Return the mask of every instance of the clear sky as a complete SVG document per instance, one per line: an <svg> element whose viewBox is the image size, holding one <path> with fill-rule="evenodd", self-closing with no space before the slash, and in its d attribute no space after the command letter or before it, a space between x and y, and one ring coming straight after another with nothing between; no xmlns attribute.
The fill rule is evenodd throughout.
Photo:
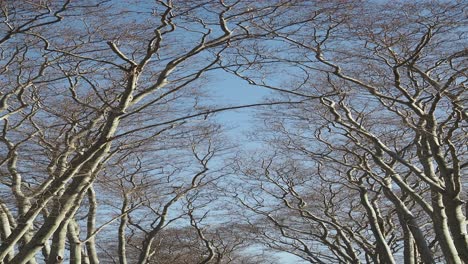
<svg viewBox="0 0 468 264"><path fill-rule="evenodd" d="M257 87L250 85L245 81L237 77L220 70L218 70L210 73L211 79L207 86L215 99L214 102L222 107L227 106L242 105L259 103L263 101L262 99L269 95L269 91L263 88ZM245 136L245 133L251 131L254 120L253 116L255 109L250 108L236 110L223 112L217 114L217 120L226 125L233 128L230 132L231 135L240 136Z"/></svg>
<svg viewBox="0 0 468 264"><path fill-rule="evenodd" d="M220 70L210 73L210 82L206 83L209 91L215 99L215 103L223 107L231 105L242 105L260 103L271 94L270 90L248 84L246 81ZM240 143L243 148L251 149L257 147L257 143L248 140L247 134L253 132L255 128L255 108L246 108L233 111L228 111L216 114L217 121L230 128L228 131L229 139L235 143ZM275 255L277 261L282 264L294 264L305 263L299 258L293 255L285 253L279 253Z"/></svg>

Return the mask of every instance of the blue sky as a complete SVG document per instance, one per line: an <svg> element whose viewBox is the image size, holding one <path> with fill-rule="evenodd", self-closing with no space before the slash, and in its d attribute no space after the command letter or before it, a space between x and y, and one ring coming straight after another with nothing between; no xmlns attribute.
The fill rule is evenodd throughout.
<svg viewBox="0 0 468 264"><path fill-rule="evenodd" d="M239 78L220 70L216 70L210 74L211 80L207 85L209 91L215 99L211 102L222 107L228 106L252 104L262 102L262 99L268 96L270 92L264 88L256 87ZM245 139L247 132L252 132L255 120L253 116L255 109L253 108L245 108L236 110L221 112L216 115L216 120L229 127L229 135Z"/></svg>
<svg viewBox="0 0 468 264"><path fill-rule="evenodd" d="M210 74L210 81L205 86L215 100L212 102L223 107L230 105L242 105L260 103L271 94L270 90L248 84L246 81L220 70L216 70ZM247 134L255 131L255 108L246 108L237 110L221 112L216 115L216 120L229 128L228 133L229 139L235 143L241 143L243 149L252 149L260 145L247 139ZM278 253L274 255L281 264L292 264L305 263L301 259L293 255L285 253Z"/></svg>

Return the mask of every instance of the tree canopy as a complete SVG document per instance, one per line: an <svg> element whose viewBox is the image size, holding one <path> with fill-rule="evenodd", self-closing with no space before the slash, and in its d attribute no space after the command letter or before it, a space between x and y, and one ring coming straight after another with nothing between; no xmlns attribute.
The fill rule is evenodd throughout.
<svg viewBox="0 0 468 264"><path fill-rule="evenodd" d="M141 1L99 0L21 1L0 2L0 243L0 263L156 263L276 263L279 253L292 255L307 263L468 263L467 202L467 134L466 87L467 77L466 4L462 1L314 1L292 0L255 1L233 0L171 0ZM254 104L234 105L214 100L209 87L216 73L218 79L228 75L253 88L270 91L265 99ZM249 139L256 147L230 137L216 113L249 108L256 121Z"/></svg>

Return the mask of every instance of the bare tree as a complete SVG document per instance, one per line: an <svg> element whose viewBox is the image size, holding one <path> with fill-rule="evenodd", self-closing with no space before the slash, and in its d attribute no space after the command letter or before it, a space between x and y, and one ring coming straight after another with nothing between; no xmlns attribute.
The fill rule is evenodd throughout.
<svg viewBox="0 0 468 264"><path fill-rule="evenodd" d="M414 4L396 3L336 3L332 9L322 9L311 22L301 20L303 13L284 19L301 21L296 26L270 31L278 52L257 49L258 55L248 58L239 47L240 58L247 63L245 67L229 67L230 71L255 85L278 91L291 100L299 98L312 98L308 102L267 110L261 114L268 129L260 134L276 154L258 161L256 166L239 167L248 180L256 183L247 197L238 197L243 204L272 224L263 234L269 246L297 254L313 263L345 262L354 263L361 261L381 263L416 262L432 263L443 260L448 263L462 263L468 261L466 202L463 173L466 169L466 80L466 40L463 28L465 5L457 2L431 3L422 1ZM291 80L282 80L260 68L273 63L283 72L292 75ZM270 28L271 22L257 25L266 31ZM311 249L313 243L320 243L320 247ZM304 10L315 7L304 3ZM281 81L284 85L278 86L274 81ZM309 211L319 207L319 212ZM299 218L291 217L292 211Z"/></svg>
<svg viewBox="0 0 468 264"><path fill-rule="evenodd" d="M468 245L466 211L466 135L466 75L465 4L458 1L402 3L350 1L321 1L167 0L126 2L101 0L65 1L1 1L0 24L0 128L0 263L60 263L69 259L71 263L98 263L104 260L122 264L170 261L209 263L271 263L260 249L258 260L244 249L259 244L276 251L287 251L313 263L404 263L468 262ZM222 160L230 150L222 136L222 129L210 118L215 112L269 104L259 116L266 124L255 137L269 144L265 151L237 160L234 176L229 178ZM203 87L208 80L206 72L223 69L254 85L276 92L267 102L243 106L214 105ZM216 204L222 204L225 222L213 224ZM226 194L249 212L229 211Z"/></svg>
<svg viewBox="0 0 468 264"><path fill-rule="evenodd" d="M201 186L207 167L193 172L195 165L179 166L187 161L178 151L191 148L188 137L195 142L211 133L208 115L221 109L211 109L203 99L206 93L201 87L204 72L218 68L217 62L230 46L243 39L260 37L269 33L260 31L250 32L249 27L258 18L275 15L287 4L281 1L266 3L250 3L242 1L170 1L138 2L131 6L119 1L5 1L1 2L2 32L0 37L2 88L0 95L1 140L3 147L0 152L1 188L1 234L0 261L11 263L34 263L40 252L47 263L61 262L68 255L72 262L99 263L97 236L103 228L115 222L120 221L121 263L125 263L126 226L131 225L147 233L142 245L138 263L145 263L149 257L153 241L160 229L168 224L167 215L169 208L190 191ZM119 206L120 212L103 224L103 216L109 207L100 207L102 179L116 182L123 199L111 206ZM173 170L160 172L170 180L147 193L154 180L147 175L158 174L155 167L166 167L165 162L173 165ZM170 186L176 178L190 179L192 184ZM213 152L209 150L207 156L198 157L198 163L205 167ZM131 214L138 214L151 223L140 223ZM143 217L149 210L152 220ZM142 182L135 181L134 175Z"/></svg>

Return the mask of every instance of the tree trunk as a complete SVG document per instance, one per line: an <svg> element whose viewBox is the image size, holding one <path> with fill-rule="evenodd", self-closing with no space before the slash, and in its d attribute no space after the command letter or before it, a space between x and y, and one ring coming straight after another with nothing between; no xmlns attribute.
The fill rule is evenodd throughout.
<svg viewBox="0 0 468 264"><path fill-rule="evenodd" d="M452 238L450 232L448 225L447 217L445 213L442 195L436 191L432 190L432 200L434 211L432 217L434 224L434 228L436 235L436 237L440 245L444 255L445 259L448 264L461 264L462 262L460 258Z"/></svg>
<svg viewBox="0 0 468 264"><path fill-rule="evenodd" d="M69 242L70 248L70 264L81 264L82 262L81 249L82 251L81 243L79 237L79 228L75 220L71 220L67 226L68 229L67 236Z"/></svg>
<svg viewBox="0 0 468 264"><path fill-rule="evenodd" d="M444 195L444 203L445 213L447 216L447 220L453 239L453 241L461 259L466 263L468 263L468 242L466 217L463 213L463 204L460 199L448 199Z"/></svg>
<svg viewBox="0 0 468 264"><path fill-rule="evenodd" d="M86 242L86 248L88 255L88 260L90 264L97 264L100 262L99 261L96 249L95 238L92 233L95 231L95 223L96 217L97 203L95 194L94 189L90 186L87 193L89 205L89 209L87 221L87 233L88 237L90 237Z"/></svg>
<svg viewBox="0 0 468 264"><path fill-rule="evenodd" d="M119 263L122 264L127 264L126 247L126 238L125 231L128 220L128 217L126 213L125 213L127 209L127 197L124 193L124 200L121 209L122 216L120 219L120 223L118 233L118 247Z"/></svg>
<svg viewBox="0 0 468 264"><path fill-rule="evenodd" d="M404 245L404 263L407 264L416 264L417 259L416 258L416 252L414 247L414 243L415 243L413 235L412 235L405 218L401 213L398 213L398 217L403 233L404 239L403 237Z"/></svg>
<svg viewBox="0 0 468 264"><path fill-rule="evenodd" d="M8 216L9 212L7 207L2 202L0 205L0 238L2 242L11 234L11 227L10 220ZM5 262L7 263L13 258L14 254L14 250L13 249L6 255Z"/></svg>
<svg viewBox="0 0 468 264"><path fill-rule="evenodd" d="M65 248L65 244L66 240L67 232L68 221L63 221L58 228L54 233L53 235L51 249L47 263L48 264L54 264L56 263L56 259L60 258L64 258ZM60 205L56 205L56 207L52 213L52 214L57 213L62 209Z"/></svg>
<svg viewBox="0 0 468 264"><path fill-rule="evenodd" d="M22 248L16 256L12 259L11 264L25 264L42 248L44 244L55 231L60 227L61 223L71 218L79 207L82 199L91 181L90 176L75 177L62 196L59 202L61 206L60 210L55 214L49 216L41 227L36 233L30 242Z"/></svg>
<svg viewBox="0 0 468 264"><path fill-rule="evenodd" d="M395 259L394 261L393 255L386 241L381 229L380 229L376 213L369 200L368 196L367 191L364 186L359 188L360 191L361 203L365 208L369 219L369 223L376 241L377 252L380 257L382 263L395 264Z"/></svg>
<svg viewBox="0 0 468 264"><path fill-rule="evenodd" d="M425 237L412 213L400 199L400 198L395 195L390 188L390 186L385 186L384 193L389 200L393 203L397 211L398 217L402 226L404 232L408 231L412 234L407 235L412 237L410 242L408 237L408 247L412 247L412 243L415 242L418 250L421 254L421 257L424 263L429 264L435 263L433 258L432 253L426 241ZM406 235L405 233L405 253L406 251Z"/></svg>

